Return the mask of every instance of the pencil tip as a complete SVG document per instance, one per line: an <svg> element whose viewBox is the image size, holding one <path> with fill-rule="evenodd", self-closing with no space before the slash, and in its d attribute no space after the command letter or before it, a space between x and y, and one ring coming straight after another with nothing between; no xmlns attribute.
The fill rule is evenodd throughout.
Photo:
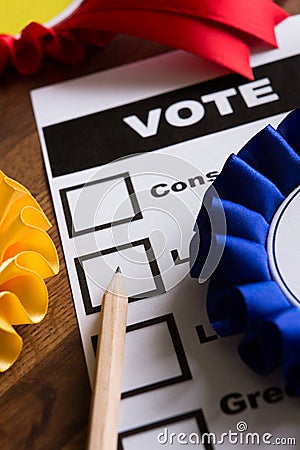
<svg viewBox="0 0 300 450"><path fill-rule="evenodd" d="M126 289L125 289L123 277L120 267L118 266L113 276L112 277L110 282L106 290L106 291L116 295L120 297L127 297Z"/></svg>

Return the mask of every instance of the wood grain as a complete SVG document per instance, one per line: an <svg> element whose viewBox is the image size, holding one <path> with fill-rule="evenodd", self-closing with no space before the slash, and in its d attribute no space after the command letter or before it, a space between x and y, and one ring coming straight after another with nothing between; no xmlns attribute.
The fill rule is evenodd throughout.
<svg viewBox="0 0 300 450"><path fill-rule="evenodd" d="M81 450L85 447L90 398L90 390L75 313L52 204L43 164L38 136L30 102L29 93L31 89L131 62L167 51L166 47L140 39L119 35L105 49L95 49L90 51L85 61L75 66L68 66L49 60L45 61L37 74L29 77L20 75L14 69L7 69L0 79L0 167L6 174L22 183L33 193L54 225L50 233L58 249L61 267L60 273L47 283L50 297L49 311L44 319L39 325L18 326L18 332L23 336L24 348L21 356L12 368L0 376L0 450ZM290 13L300 13L300 0L277 1Z"/></svg>

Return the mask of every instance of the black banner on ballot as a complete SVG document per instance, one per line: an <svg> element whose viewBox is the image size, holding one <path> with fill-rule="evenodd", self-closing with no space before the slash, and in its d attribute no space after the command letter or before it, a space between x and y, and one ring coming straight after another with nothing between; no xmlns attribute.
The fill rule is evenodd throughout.
<svg viewBox="0 0 300 450"><path fill-rule="evenodd" d="M54 177L102 165L125 156L155 150L268 117L281 113L287 112L300 106L300 55L298 55L254 68L255 79L250 81L236 74L232 74L198 84L190 86L138 101L45 127L43 130L49 156L52 173Z"/></svg>

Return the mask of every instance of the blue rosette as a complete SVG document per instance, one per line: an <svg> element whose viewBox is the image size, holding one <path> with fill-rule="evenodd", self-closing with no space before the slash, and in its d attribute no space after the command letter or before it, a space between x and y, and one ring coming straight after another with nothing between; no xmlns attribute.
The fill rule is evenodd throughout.
<svg viewBox="0 0 300 450"><path fill-rule="evenodd" d="M295 110L284 119L276 130L269 124L249 141L237 155L232 154L227 160L221 173L206 193L197 221L196 228L200 235L200 246L197 233L191 241L190 254L192 263L191 272L192 277L206 279L207 259L217 254L221 255L209 281L207 301L207 311L212 326L221 337L244 333L237 349L244 362L259 374L267 374L282 365L287 390L293 395L300 395L300 300L288 292L274 274L270 253L270 234L274 226L274 221L286 200L293 196L300 184L300 110ZM218 209L223 209L226 220L226 232L213 222Z"/></svg>

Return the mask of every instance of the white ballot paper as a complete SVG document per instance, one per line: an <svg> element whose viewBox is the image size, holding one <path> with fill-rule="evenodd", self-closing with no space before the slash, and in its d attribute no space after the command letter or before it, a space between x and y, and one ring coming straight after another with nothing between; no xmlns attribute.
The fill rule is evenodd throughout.
<svg viewBox="0 0 300 450"><path fill-rule="evenodd" d="M129 65L36 90L31 95L48 178L57 218L89 375L93 381L99 316L102 296L117 266L121 268L130 297L129 302L122 394L119 425L119 450L142 450L194 448L223 450L235 448L300 445L299 418L300 401L285 392L281 369L266 378L256 375L238 358L237 345L242 336L219 339L210 326L206 312L206 284L200 284L189 276L189 246L203 195L221 170L228 155L237 151L255 134L269 123L276 127L289 111L300 106L300 15L288 19L277 27L278 49L259 49L251 58L255 79L251 81L184 52L176 51Z"/></svg>

